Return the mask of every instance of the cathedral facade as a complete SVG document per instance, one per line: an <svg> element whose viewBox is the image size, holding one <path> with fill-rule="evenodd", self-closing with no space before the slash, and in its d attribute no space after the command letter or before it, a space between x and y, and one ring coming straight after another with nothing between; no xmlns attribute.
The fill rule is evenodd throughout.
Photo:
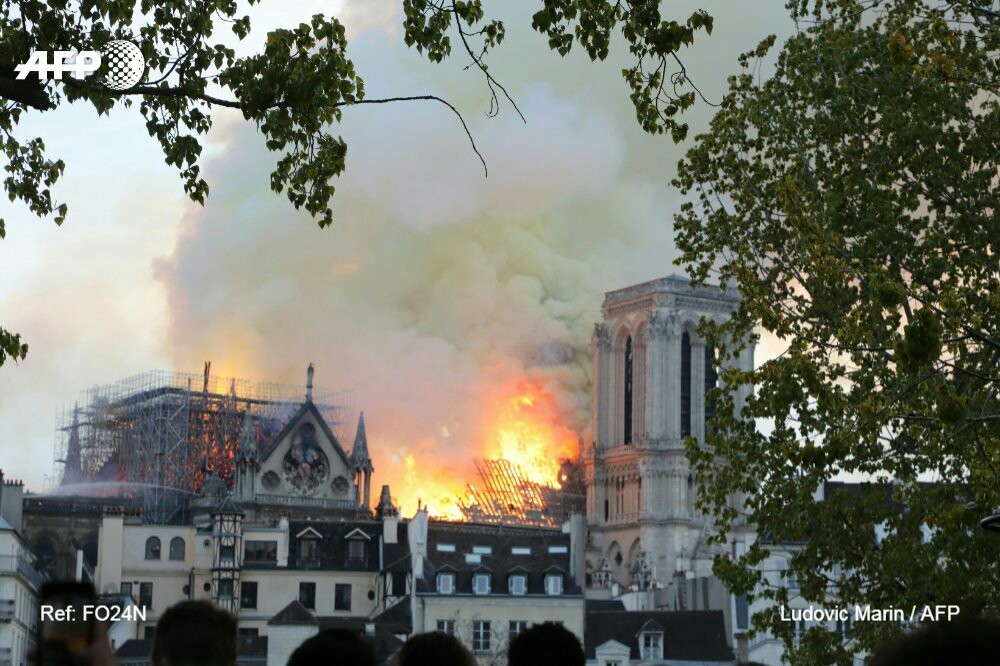
<svg viewBox="0 0 1000 666"><path fill-rule="evenodd" d="M667 586L676 576L695 577L710 576L712 553L705 544L713 528L695 507L698 480L690 468L684 449L685 438L692 437L703 442L713 406L706 396L719 382L714 349L696 332L701 318L722 322L732 315L741 300L737 293L710 286L693 287L685 277L671 276L606 293L602 308L602 321L596 324L592 340L593 365L592 446L583 454L587 483L587 511L590 536L587 557L592 577L598 585L616 584L627 589L646 589ZM752 346L737 360L741 369L753 367Z"/></svg>

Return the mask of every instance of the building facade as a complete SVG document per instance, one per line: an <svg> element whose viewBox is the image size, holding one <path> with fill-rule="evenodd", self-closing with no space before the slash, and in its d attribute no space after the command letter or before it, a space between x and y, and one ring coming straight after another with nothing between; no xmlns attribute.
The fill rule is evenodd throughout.
<svg viewBox="0 0 1000 666"><path fill-rule="evenodd" d="M697 481L685 457L684 440L691 436L703 442L713 411L709 394L719 381L714 349L696 331L701 319L724 322L739 305L739 295L708 286L692 287L688 279L672 276L606 293L602 309L603 320L596 325L592 339L593 367L593 444L584 456L587 482L587 515L592 535L587 560L592 575L600 584L644 588L666 585L676 576L709 576L712 554L704 543L711 527L695 508ZM750 369L754 361L751 347L738 360L739 368Z"/></svg>
<svg viewBox="0 0 1000 666"><path fill-rule="evenodd" d="M584 594L581 569L585 527L581 516L570 520L563 529L529 528L428 521L426 511L420 511L408 524L415 591L411 601L414 632L441 631L455 636L472 651L480 664L506 665L509 642L521 631L536 623L559 622L583 641L584 625Z"/></svg>
<svg viewBox="0 0 1000 666"><path fill-rule="evenodd" d="M20 482L4 480L0 472L0 539L0 666L26 666L28 651L33 648L37 632L38 610L38 599L42 578L33 566L33 559L27 543L20 533L22 486Z"/></svg>

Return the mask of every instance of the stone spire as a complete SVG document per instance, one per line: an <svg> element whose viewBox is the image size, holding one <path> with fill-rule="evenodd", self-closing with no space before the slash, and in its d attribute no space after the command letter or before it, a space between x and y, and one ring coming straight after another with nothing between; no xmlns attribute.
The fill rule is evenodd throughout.
<svg viewBox="0 0 1000 666"><path fill-rule="evenodd" d="M73 413L73 418L68 439L66 457L64 463L64 471L62 481L62 485L69 485L83 481L81 454L81 449L79 435L79 408L75 403Z"/></svg>
<svg viewBox="0 0 1000 666"><path fill-rule="evenodd" d="M306 397L306 401L312 402L313 398L313 388L314 366L312 362L310 362L307 371Z"/></svg>
<svg viewBox="0 0 1000 666"><path fill-rule="evenodd" d="M248 403L244 412L244 418L237 447L236 458L236 471L235 494L240 501L252 501L256 494L256 477L258 465L257 451L252 414L249 403Z"/></svg>
<svg viewBox="0 0 1000 666"><path fill-rule="evenodd" d="M351 464L354 469L356 480L355 484L361 492L361 506L367 510L370 506L370 482L374 468L368 450L363 410L360 415L355 439L350 459Z"/></svg>
<svg viewBox="0 0 1000 666"><path fill-rule="evenodd" d="M248 404L244 413L244 417L239 440L237 459L240 462L256 462L257 458L257 452L252 415Z"/></svg>
<svg viewBox="0 0 1000 666"><path fill-rule="evenodd" d="M390 485L383 485L381 491L379 502L375 509L376 517L379 518L398 516L398 510L394 505L391 498Z"/></svg>
<svg viewBox="0 0 1000 666"><path fill-rule="evenodd" d="M363 410L360 414L357 430L351 455L351 463L357 471L365 470L371 472L373 468L368 450Z"/></svg>

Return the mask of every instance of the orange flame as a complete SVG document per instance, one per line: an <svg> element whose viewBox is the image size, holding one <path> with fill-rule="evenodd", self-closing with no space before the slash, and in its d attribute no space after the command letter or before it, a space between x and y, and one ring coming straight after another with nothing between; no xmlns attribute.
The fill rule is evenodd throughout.
<svg viewBox="0 0 1000 666"><path fill-rule="evenodd" d="M560 487L560 461L578 456L578 439L574 432L562 425L554 397L542 387L523 385L518 387L514 396L509 398L505 407L497 410L487 431L487 441L482 457L490 459L505 459L517 465L529 480L547 486Z"/></svg>
<svg viewBox="0 0 1000 666"><path fill-rule="evenodd" d="M402 462L405 468L405 479L396 479L390 471L388 480L408 511L414 510L419 502L432 516L461 521L464 517L458 501L466 496L468 486L480 484L473 463L473 459L504 459L514 463L529 480L546 486L561 487L560 468L562 460L575 458L580 455L577 434L563 424L564 417L553 394L542 384L522 383L498 394L481 412L485 415L462 456L447 461L436 458L435 446L426 446L426 453L407 454Z"/></svg>

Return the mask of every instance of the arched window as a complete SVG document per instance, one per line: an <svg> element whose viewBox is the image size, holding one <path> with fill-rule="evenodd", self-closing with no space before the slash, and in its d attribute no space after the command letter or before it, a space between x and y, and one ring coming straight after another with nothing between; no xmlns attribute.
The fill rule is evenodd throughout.
<svg viewBox="0 0 1000 666"><path fill-rule="evenodd" d="M181 537L175 537L170 541L169 552L169 560L185 560L185 540Z"/></svg>
<svg viewBox="0 0 1000 666"><path fill-rule="evenodd" d="M633 424L633 342L630 335L626 340L624 354L624 391L623 398L624 402L623 406L624 424L623 443L628 444L632 442Z"/></svg>
<svg viewBox="0 0 1000 666"><path fill-rule="evenodd" d="M691 435L691 347L690 336L688 332L683 332L681 340L681 365L680 369L681 419L681 437L687 437Z"/></svg>
<svg viewBox="0 0 1000 666"><path fill-rule="evenodd" d="M715 414L715 400L709 397L709 392L718 386L718 374L715 368L715 350L713 346L705 346L704 381L705 403L704 409L705 411L705 425L706 433L709 432L709 423Z"/></svg>
<svg viewBox="0 0 1000 666"><path fill-rule="evenodd" d="M161 559L161 542L159 538L151 535L146 541L145 546L145 559L150 560L157 560Z"/></svg>

